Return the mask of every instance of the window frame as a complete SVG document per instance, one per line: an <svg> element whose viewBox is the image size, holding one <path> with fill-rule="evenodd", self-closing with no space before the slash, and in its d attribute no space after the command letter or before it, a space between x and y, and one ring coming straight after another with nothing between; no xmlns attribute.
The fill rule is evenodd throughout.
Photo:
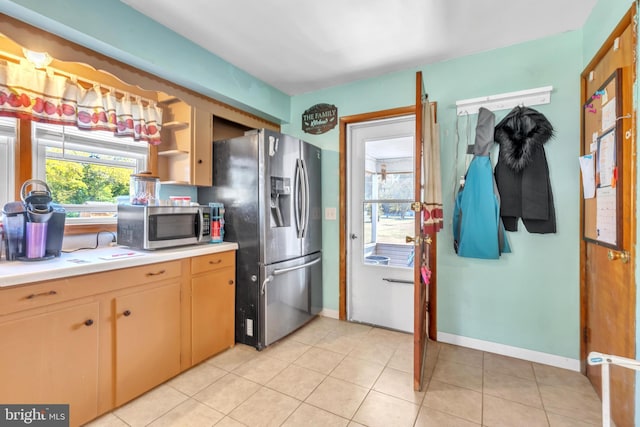
<svg viewBox="0 0 640 427"><path fill-rule="evenodd" d="M16 159L16 147L18 139L18 129L19 123L17 119L8 117L0 117L0 170L4 170L11 171ZM8 172L0 190L0 211L3 207L4 203L15 200L15 175Z"/></svg>
<svg viewBox="0 0 640 427"><path fill-rule="evenodd" d="M116 137L112 133L105 131L93 131L84 130L71 126L57 125L35 122L31 122L32 174L36 179L46 180L46 158L51 158L81 163L88 163L105 166L130 167L129 163L66 154L65 150L81 151L108 155L121 154L123 149L129 151L130 157L135 160L135 166L131 173L137 173L146 169L150 162L150 156L149 143L142 141L135 141L131 138ZM117 209L117 203L97 202L93 204L60 204L68 211L84 213L115 213ZM117 221L116 216L110 217L94 217L66 218L67 226L76 226L115 225ZM62 148L63 154L51 153L47 154L47 147Z"/></svg>

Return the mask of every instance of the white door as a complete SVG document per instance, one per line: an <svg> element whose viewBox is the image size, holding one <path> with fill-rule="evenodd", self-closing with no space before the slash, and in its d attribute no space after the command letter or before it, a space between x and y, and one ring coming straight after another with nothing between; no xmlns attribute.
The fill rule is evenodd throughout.
<svg viewBox="0 0 640 427"><path fill-rule="evenodd" d="M411 115L395 118L348 125L347 154L348 173L347 182L347 220L348 224L347 269L347 318L351 321L361 322L413 333L413 244L406 243L406 236L414 236L414 214L410 207L414 197L414 153L415 117Z"/></svg>

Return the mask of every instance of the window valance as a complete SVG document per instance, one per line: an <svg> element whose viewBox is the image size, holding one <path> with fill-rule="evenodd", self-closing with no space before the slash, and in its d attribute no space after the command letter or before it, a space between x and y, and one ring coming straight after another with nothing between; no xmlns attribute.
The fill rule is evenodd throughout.
<svg viewBox="0 0 640 427"><path fill-rule="evenodd" d="M87 130L101 130L112 131L117 136L126 136L155 145L161 144L160 131L162 123L162 111L154 102L125 95L118 98L112 89L95 84L87 90L81 86L75 78L56 74L51 71L42 70L25 63L16 64L9 62L0 65L0 116L13 117L41 122L72 126Z"/></svg>

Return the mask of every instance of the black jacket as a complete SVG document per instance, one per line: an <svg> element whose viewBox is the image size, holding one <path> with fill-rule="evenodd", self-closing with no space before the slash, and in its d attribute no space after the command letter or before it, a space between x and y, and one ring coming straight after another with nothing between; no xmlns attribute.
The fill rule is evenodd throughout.
<svg viewBox="0 0 640 427"><path fill-rule="evenodd" d="M543 145L553 136L553 128L544 115L528 107L516 107L495 127L495 140L500 146L499 158L494 173L501 200L500 212L506 231L517 231L518 218L522 218L527 231L531 233L556 233L555 211L547 161Z"/></svg>

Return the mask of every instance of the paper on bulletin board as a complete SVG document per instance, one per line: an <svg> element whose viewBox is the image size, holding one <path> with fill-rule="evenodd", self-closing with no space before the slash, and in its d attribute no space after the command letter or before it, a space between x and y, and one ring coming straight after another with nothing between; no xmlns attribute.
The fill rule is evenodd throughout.
<svg viewBox="0 0 640 427"><path fill-rule="evenodd" d="M611 187L605 187L603 188L598 188L596 192L597 209L596 220L597 237L599 241L615 245L617 238L617 231L616 216L617 210L616 193L616 189Z"/></svg>
<svg viewBox="0 0 640 427"><path fill-rule="evenodd" d="M602 131L607 130L616 125L616 101L615 97L614 97L602 107L602 111L601 120Z"/></svg>
<svg viewBox="0 0 640 427"><path fill-rule="evenodd" d="M614 170L616 166L615 141L615 133L611 131L601 137L599 141L598 152L598 165L599 179L600 186L605 187L611 186L615 188L614 174Z"/></svg>
<svg viewBox="0 0 640 427"><path fill-rule="evenodd" d="M583 189L583 194L585 199L590 199L595 197L595 191L596 187L595 178L595 165L594 156L591 154L579 157L579 159L581 170Z"/></svg>

